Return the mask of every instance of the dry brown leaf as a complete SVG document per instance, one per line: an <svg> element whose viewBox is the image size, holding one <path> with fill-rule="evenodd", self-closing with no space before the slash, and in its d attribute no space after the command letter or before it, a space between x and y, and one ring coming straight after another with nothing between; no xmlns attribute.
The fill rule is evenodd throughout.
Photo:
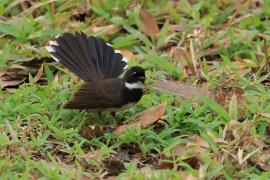
<svg viewBox="0 0 270 180"><path fill-rule="evenodd" d="M4 75L7 71L8 70L0 68L0 77Z"/></svg>
<svg viewBox="0 0 270 180"><path fill-rule="evenodd" d="M237 57L236 55L235 60L241 62L243 66L248 67L254 67L254 68L258 67L258 64L252 60L250 59L244 59L238 56Z"/></svg>
<svg viewBox="0 0 270 180"><path fill-rule="evenodd" d="M110 176L105 179L106 180L116 180L118 178L115 176Z"/></svg>
<svg viewBox="0 0 270 180"><path fill-rule="evenodd" d="M92 29L92 31L107 35L112 35L120 31L121 30L120 26L113 24L105 26L101 26L97 27L99 26L94 26Z"/></svg>
<svg viewBox="0 0 270 180"><path fill-rule="evenodd" d="M178 32L182 32L184 30L185 26L181 24L170 24L168 30L171 32L177 31Z"/></svg>
<svg viewBox="0 0 270 180"><path fill-rule="evenodd" d="M172 148L172 154L175 156L183 154L181 153L189 149L192 149L194 153L208 152L209 150L209 146L208 142L204 140L204 139L197 135L192 135L194 136L190 136L187 140L189 141L185 144L179 144ZM195 157L195 154L194 155Z"/></svg>
<svg viewBox="0 0 270 180"><path fill-rule="evenodd" d="M269 164L261 163L256 164L263 170L263 171L268 172L270 171L270 165Z"/></svg>
<svg viewBox="0 0 270 180"><path fill-rule="evenodd" d="M84 158L89 158L89 157L93 160L97 162L101 162L103 153L101 149L97 149L93 152L90 152L86 153L81 157Z"/></svg>
<svg viewBox="0 0 270 180"><path fill-rule="evenodd" d="M212 89L210 95L211 99L213 99L214 100L227 109L229 108L229 105L233 96L235 95L237 98L237 103L242 105L243 106L238 106L239 109L238 110L240 118L243 115L244 111L244 105L246 102L246 98L243 90L239 88L220 88L218 89Z"/></svg>
<svg viewBox="0 0 270 180"><path fill-rule="evenodd" d="M187 148L186 144L180 144L176 145L175 147L173 147L171 151L172 151L172 155L176 156L179 155L187 149Z"/></svg>
<svg viewBox="0 0 270 180"><path fill-rule="evenodd" d="M270 171L270 164L268 162L270 159L270 150L266 150L261 153L260 154L258 159L256 163L257 163L257 164L262 170L266 171Z"/></svg>
<svg viewBox="0 0 270 180"><path fill-rule="evenodd" d="M265 117L270 119L270 113L261 113L261 115Z"/></svg>
<svg viewBox="0 0 270 180"><path fill-rule="evenodd" d="M3 81L1 81L1 88L3 89L7 87L11 87L20 85L23 81L24 83L24 80L27 78L22 78L24 79L17 80Z"/></svg>
<svg viewBox="0 0 270 180"><path fill-rule="evenodd" d="M160 159L157 166L159 170L160 169L173 169L174 167L174 165L173 160L168 158L169 159Z"/></svg>
<svg viewBox="0 0 270 180"><path fill-rule="evenodd" d="M203 154L206 153L210 153L209 145L204 139L197 135L192 135L194 136L190 136L187 140L187 143L178 144L171 149L171 153L173 157L176 156L183 160L187 163L194 168L198 168L203 161Z"/></svg>
<svg viewBox="0 0 270 180"><path fill-rule="evenodd" d="M93 138L94 137L99 137L103 135L104 133L104 131L102 127L98 125L97 125L93 127L89 126L82 127L80 131L80 135L85 138L89 140Z"/></svg>
<svg viewBox="0 0 270 180"><path fill-rule="evenodd" d="M129 49L120 49L123 56L129 59L132 59L134 56L133 52L128 50Z"/></svg>
<svg viewBox="0 0 270 180"><path fill-rule="evenodd" d="M243 1L241 0L233 0L230 2L232 2L237 13L240 11L243 5Z"/></svg>
<svg viewBox="0 0 270 180"><path fill-rule="evenodd" d="M91 178L84 175L83 175L80 180L91 180Z"/></svg>
<svg viewBox="0 0 270 180"><path fill-rule="evenodd" d="M237 69L238 74L242 77L246 75L246 74L251 72L251 68L249 67L244 66L240 65L236 67Z"/></svg>
<svg viewBox="0 0 270 180"><path fill-rule="evenodd" d="M197 135L194 135L188 138L189 142L188 141L187 146L195 145L199 145L201 147L208 149L209 147L209 146L208 142L204 140L204 139Z"/></svg>
<svg viewBox="0 0 270 180"><path fill-rule="evenodd" d="M140 19L142 24L141 31L145 34L149 36L157 36L159 33L159 28L157 24L156 18L147 10L145 9L141 9L140 12Z"/></svg>
<svg viewBox="0 0 270 180"><path fill-rule="evenodd" d="M37 82L41 77L43 73L43 64L42 64L37 73L35 77L34 78L35 82Z"/></svg>
<svg viewBox="0 0 270 180"><path fill-rule="evenodd" d="M162 104L160 105L155 107L148 110L144 112L143 116L139 121L138 123L142 125L143 128L145 128L152 124L158 120L164 115L167 105L166 104Z"/></svg>
<svg viewBox="0 0 270 180"><path fill-rule="evenodd" d="M198 55L195 53L195 49L192 39L190 39L190 50L191 58L193 66L193 68L195 75L196 75L199 69L198 68L198 63L199 65L198 60L196 55Z"/></svg>
<svg viewBox="0 0 270 180"><path fill-rule="evenodd" d="M135 128L138 126L142 126L140 127L145 128L157 121L164 115L167 106L166 104L162 104L158 106L157 106L139 113L139 114L143 116L141 118L139 121L129 125L126 125L126 124L118 126L113 132L114 133L112 134L119 135L125 132L127 128ZM131 119L127 120L130 121L130 120Z"/></svg>
<svg viewBox="0 0 270 180"><path fill-rule="evenodd" d="M192 64L189 61L189 57L187 49L178 47L174 47L170 49L170 57L171 57L175 60L181 60L186 62L186 64Z"/></svg>
<svg viewBox="0 0 270 180"><path fill-rule="evenodd" d="M223 38L225 39L222 39L215 41L213 45L214 47L220 49L218 48L224 47L222 48L227 48L231 45L231 41L229 39Z"/></svg>
<svg viewBox="0 0 270 180"><path fill-rule="evenodd" d="M192 98L197 96L198 95L202 95L210 97L210 93L208 89L206 88L198 88L190 86L189 85L178 82L162 81L155 81L153 85L152 85L154 89L161 90L159 89L166 90L167 90L176 94L182 97L187 98Z"/></svg>

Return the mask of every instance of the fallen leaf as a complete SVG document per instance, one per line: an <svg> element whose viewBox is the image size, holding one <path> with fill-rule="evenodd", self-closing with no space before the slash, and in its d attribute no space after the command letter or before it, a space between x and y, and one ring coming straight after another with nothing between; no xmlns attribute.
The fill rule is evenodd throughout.
<svg viewBox="0 0 270 180"><path fill-rule="evenodd" d="M203 138L198 135L192 135L194 136L190 136L188 139L189 143L188 141L187 146L196 145L200 146L200 147L208 149L209 147L209 146L208 142L203 139Z"/></svg>
<svg viewBox="0 0 270 180"><path fill-rule="evenodd" d="M167 105L165 104L161 104L161 105L154 107L150 109L146 110L143 112L139 112L139 114L143 116L141 118L139 121L129 125L126 124L118 126L113 132L113 134L118 135L119 135L125 132L127 128L132 128L132 129L137 127L138 126L142 126L140 127L145 128L157 121L164 115ZM126 120L129 121L130 121L130 119ZM136 116L135 114L134 116Z"/></svg>
<svg viewBox="0 0 270 180"><path fill-rule="evenodd" d="M128 59L132 59L134 56L133 52L128 50L129 49L120 49L123 56L127 58Z"/></svg>
<svg viewBox="0 0 270 180"><path fill-rule="evenodd" d="M232 95L231 100L229 106L229 114L231 119L236 120L238 119L238 105L237 98L235 94L233 94L233 97Z"/></svg>
<svg viewBox="0 0 270 180"><path fill-rule="evenodd" d="M17 80L3 81L0 82L1 84L1 88L3 89L7 87L12 87L20 85L23 81L24 83L24 80L27 78L22 78L24 79Z"/></svg>
<svg viewBox="0 0 270 180"><path fill-rule="evenodd" d="M241 106L238 106L238 117L241 117L244 113L244 105L246 102L246 98L243 90L239 88L234 88L235 87L231 88L225 88L213 89L210 91L210 95L211 99L212 99L218 103L222 106L227 110L229 109L230 102L232 101L232 97L236 97L237 104L241 104Z"/></svg>
<svg viewBox="0 0 270 180"><path fill-rule="evenodd" d="M193 87L189 85L178 82L162 81L155 81L153 85L152 85L154 89L161 90L167 90L176 94L182 97L187 98L192 98L198 95L202 95L210 97L210 93L207 88L199 88Z"/></svg>
<svg viewBox="0 0 270 180"><path fill-rule="evenodd" d="M247 67L257 68L258 66L259 65L255 62L253 61L255 60L248 59L244 59L238 56L237 57L236 55L235 60L241 62L242 64L243 65Z"/></svg>
<svg viewBox="0 0 270 180"><path fill-rule="evenodd" d="M108 35L112 35L120 31L121 29L118 25L112 24L110 25L105 26L101 26L97 27L99 26L94 26L92 29L93 32L96 32L102 34Z"/></svg>
<svg viewBox="0 0 270 180"><path fill-rule="evenodd" d="M100 148L98 149L97 149L93 152L88 152L84 154L83 153L82 159L90 158L96 162L99 163L101 163L102 158L103 154L103 152Z"/></svg>
<svg viewBox="0 0 270 180"><path fill-rule="evenodd" d="M269 164L261 163L256 164L263 170L263 171L268 172L270 171L270 165Z"/></svg>
<svg viewBox="0 0 270 180"><path fill-rule="evenodd" d="M209 150L209 146L208 142L204 140L204 139L197 135L194 135L187 138L187 143L184 143L176 145L173 149L172 147L172 155L176 156L180 155L184 152L188 150L192 150L195 153L208 152ZM191 154L191 157L196 156L196 154Z"/></svg>
<svg viewBox="0 0 270 180"><path fill-rule="evenodd" d="M215 48L219 48L223 47L224 48L228 48L231 44L231 40L230 40L226 38L225 38L223 39L222 39L215 41L213 45Z"/></svg>
<svg viewBox="0 0 270 180"><path fill-rule="evenodd" d="M270 119L270 113L261 113L261 115L265 117Z"/></svg>
<svg viewBox="0 0 270 180"><path fill-rule="evenodd" d="M35 82L37 82L41 77L43 73L43 64L42 64L37 73L35 77L34 78Z"/></svg>
<svg viewBox="0 0 270 180"><path fill-rule="evenodd" d="M91 180L91 178L84 175L79 179L82 180Z"/></svg>
<svg viewBox="0 0 270 180"><path fill-rule="evenodd" d="M236 67L237 69L238 74L242 77L246 75L246 74L251 72L251 68L250 67L242 66L244 65L239 65Z"/></svg>
<svg viewBox="0 0 270 180"><path fill-rule="evenodd" d="M149 11L145 9L141 9L140 12L140 19L142 23L141 31L145 34L149 36L157 36L159 33L159 26L158 28L157 22L155 18Z"/></svg>
<svg viewBox="0 0 270 180"><path fill-rule="evenodd" d="M265 171L270 171L270 162L269 164L270 156L270 150L266 150L260 153L257 161L256 162L259 167Z"/></svg>
<svg viewBox="0 0 270 180"><path fill-rule="evenodd" d="M110 176L105 179L106 180L116 180L118 178L115 176Z"/></svg>
<svg viewBox="0 0 270 180"><path fill-rule="evenodd" d="M180 143L175 146L171 149L171 153L172 157L175 157L176 156L187 163L192 167L194 168L198 168L203 161L203 154L206 153L210 154L209 144L204 139L197 135L193 135L188 138L186 143Z"/></svg>
<svg viewBox="0 0 270 180"><path fill-rule="evenodd" d="M160 169L173 169L174 168L174 164L172 159L160 159L157 166L159 170Z"/></svg>
<svg viewBox="0 0 270 180"><path fill-rule="evenodd" d="M7 71L6 69L0 68L0 77L4 75Z"/></svg>
<svg viewBox="0 0 270 180"><path fill-rule="evenodd" d="M170 32L174 32L174 31L178 32L182 32L184 30L185 26L181 24L171 24L171 26L170 24L168 29Z"/></svg>
<svg viewBox="0 0 270 180"><path fill-rule="evenodd" d="M93 127L89 126L82 127L80 131L80 135L86 139L90 140L91 139L94 137L99 137L103 135L104 133L104 131L102 127L98 125L97 125Z"/></svg>
<svg viewBox="0 0 270 180"><path fill-rule="evenodd" d="M172 155L175 156L179 155L187 149L187 148L186 144L177 144L177 145L173 147L171 151L172 151Z"/></svg>
<svg viewBox="0 0 270 180"><path fill-rule="evenodd" d="M240 11L243 5L243 1L239 0L233 0L231 1L234 6L235 9L237 13Z"/></svg>
<svg viewBox="0 0 270 180"><path fill-rule="evenodd" d="M188 49L178 47L174 47L170 49L170 57L171 57L175 60L183 60L187 63L185 64L190 64L189 60L189 56L187 50Z"/></svg>
<svg viewBox="0 0 270 180"><path fill-rule="evenodd" d="M191 58L193 66L194 74L195 75L197 74L199 69L198 68L199 63L198 59L196 55L197 55L195 52L195 48L192 39L190 39L190 50Z"/></svg>
<svg viewBox="0 0 270 180"><path fill-rule="evenodd" d="M108 174L115 176L119 175L119 174L125 170L125 167L123 161L115 159L107 159L109 160L104 160L103 163L105 167L107 172L108 172Z"/></svg>
<svg viewBox="0 0 270 180"><path fill-rule="evenodd" d="M139 121L138 123L142 125L143 128L145 128L152 124L158 120L164 115L167 105L166 104L162 104L158 106L150 109L144 112L143 116Z"/></svg>

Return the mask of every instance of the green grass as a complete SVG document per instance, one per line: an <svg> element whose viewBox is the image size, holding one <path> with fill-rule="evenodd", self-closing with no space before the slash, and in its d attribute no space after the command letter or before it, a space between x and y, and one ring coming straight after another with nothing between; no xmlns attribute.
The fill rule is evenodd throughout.
<svg viewBox="0 0 270 180"><path fill-rule="evenodd" d="M147 0L143 1L117 0L102 1L94 0L89 4L85 1L70 0L66 1L31 1L27 2L3 0L0 3L0 79L7 81L17 80L23 77L27 79L21 85L0 89L0 169L1 179L71 179L116 177L120 179L184 179L188 177L207 179L265 179L270 177L269 169L270 103L269 76L270 38L269 1L246 1L241 6L230 0L180 1L155 1ZM150 127L130 129L118 136L107 132L103 136L86 139L80 136L80 129L89 124L98 123L97 115L82 111L62 109L62 105L67 101L81 82L65 69L51 60L45 47L50 39L65 31L83 31L90 35L97 35L109 42L116 48L125 49L133 53L129 66L139 65L147 69L147 81L148 91L138 104L126 111L117 113L117 121L125 120L134 114L163 103L168 105L161 123L156 123ZM150 85L157 79L180 81L193 86L208 87L217 91L210 91L215 95L224 94L215 100L202 96L199 102L192 99L182 99L167 91L157 92ZM140 8L148 9L157 20L160 31L159 35L149 37L141 31L143 24L140 20ZM103 27L111 24L119 26L121 30L112 34L96 31L94 27ZM244 102L233 96L232 89L242 89L240 95L244 97ZM45 64L42 77L38 81L34 79L41 64ZM171 47L180 49L181 54L172 58L170 50ZM116 127L116 122L111 122L109 115L104 115L103 121ZM174 25L178 25L179 31L170 29ZM81 13L81 21L77 20ZM2 75L3 69L8 71ZM194 59L198 66L193 65Z"/></svg>

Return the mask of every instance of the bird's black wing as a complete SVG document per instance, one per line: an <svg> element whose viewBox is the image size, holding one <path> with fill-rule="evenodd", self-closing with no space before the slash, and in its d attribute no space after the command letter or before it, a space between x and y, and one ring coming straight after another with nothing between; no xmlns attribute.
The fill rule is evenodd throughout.
<svg viewBox="0 0 270 180"><path fill-rule="evenodd" d="M122 80L117 78L112 78L114 79L106 79L102 81L97 82L85 82L80 88L77 92L75 92L71 100L67 102L64 106L65 108L70 109L99 109L102 111L107 109L108 108L114 108L123 105L123 101L120 90L122 86Z"/></svg>
<svg viewBox="0 0 270 180"><path fill-rule="evenodd" d="M101 39L97 37L88 37L83 33L77 33L73 34L69 33L65 33L60 36L49 42L49 46L47 46L47 49L50 53L53 59L59 62L81 78L86 81L95 81L101 79L115 78L122 74L127 66L127 58L123 57L120 51L113 49L110 44L106 43Z"/></svg>

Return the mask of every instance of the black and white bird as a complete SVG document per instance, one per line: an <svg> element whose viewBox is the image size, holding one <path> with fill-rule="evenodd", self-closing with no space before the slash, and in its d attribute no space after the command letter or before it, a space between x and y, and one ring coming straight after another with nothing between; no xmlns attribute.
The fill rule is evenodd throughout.
<svg viewBox="0 0 270 180"><path fill-rule="evenodd" d="M128 66L127 63L127 58L123 56L119 50L115 50L111 45L105 42L100 38L92 36L88 37L82 32L74 34L70 33L65 33L57 37L53 40L49 42L49 46L46 47L52 58L56 61L60 63L83 80L84 82L78 91L74 93L72 98L64 105L65 108L72 109L85 109L99 113L104 112L109 112L114 113L117 111L127 108L136 103L142 98L145 78L145 73L144 69L138 66L133 66L124 73ZM125 73L122 78L118 77Z"/></svg>

